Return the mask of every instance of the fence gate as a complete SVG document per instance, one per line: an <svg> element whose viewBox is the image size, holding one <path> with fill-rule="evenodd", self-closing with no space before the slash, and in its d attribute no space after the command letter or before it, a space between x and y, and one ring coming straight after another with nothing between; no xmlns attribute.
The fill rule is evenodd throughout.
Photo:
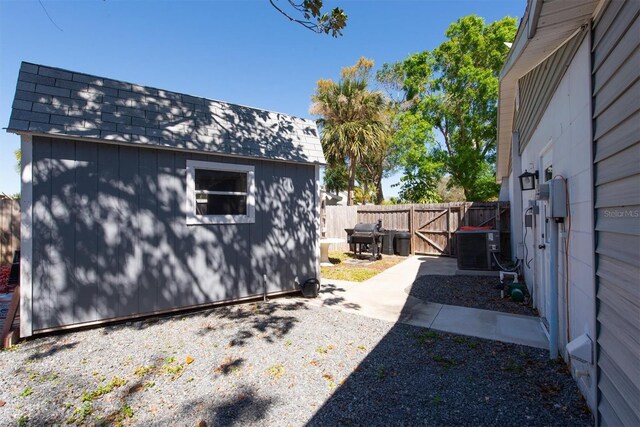
<svg viewBox="0 0 640 427"><path fill-rule="evenodd" d="M455 206L453 207L438 207L428 208L416 207L413 212L414 234L414 252L431 255L439 255L452 256L456 255L455 246L455 240L452 234L459 228L462 207Z"/></svg>

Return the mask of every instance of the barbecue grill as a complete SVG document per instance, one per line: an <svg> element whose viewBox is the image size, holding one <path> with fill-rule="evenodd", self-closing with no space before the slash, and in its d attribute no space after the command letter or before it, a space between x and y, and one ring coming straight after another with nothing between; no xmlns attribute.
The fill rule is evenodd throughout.
<svg viewBox="0 0 640 427"><path fill-rule="evenodd" d="M348 235L347 239L354 251L354 255L359 254L361 255L363 251L371 253L370 260L372 261L381 259L381 247L383 232L381 219L376 223L357 223L353 229L346 229Z"/></svg>

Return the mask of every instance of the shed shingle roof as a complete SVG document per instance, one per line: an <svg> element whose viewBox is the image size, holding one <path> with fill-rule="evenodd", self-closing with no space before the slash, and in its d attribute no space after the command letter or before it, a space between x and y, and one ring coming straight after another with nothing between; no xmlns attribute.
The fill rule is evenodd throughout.
<svg viewBox="0 0 640 427"><path fill-rule="evenodd" d="M8 131L18 133L48 134L115 142L167 147L203 152L309 163L325 163L316 125L313 121L292 116L178 93L41 65L23 62L20 71Z"/></svg>

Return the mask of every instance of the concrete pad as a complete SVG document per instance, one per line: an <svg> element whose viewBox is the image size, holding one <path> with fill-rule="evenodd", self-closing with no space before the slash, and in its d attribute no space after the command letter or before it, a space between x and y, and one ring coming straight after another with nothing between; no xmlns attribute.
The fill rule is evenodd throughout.
<svg viewBox="0 0 640 427"><path fill-rule="evenodd" d="M402 312L398 321L402 323L409 324L415 326L427 328L431 328L433 323L437 317L443 306L442 304L432 303L427 303L418 299L410 296Z"/></svg>
<svg viewBox="0 0 640 427"><path fill-rule="evenodd" d="M423 275L454 275L457 268L457 262L456 258L428 256L416 256L415 258L421 263L418 271L416 275L416 278Z"/></svg>
<svg viewBox="0 0 640 427"><path fill-rule="evenodd" d="M323 278L319 298L312 300L304 300L310 305L329 308L390 322L398 322L446 332L548 349L548 340L541 328L539 318L470 308L432 303L410 296L406 291L418 276L425 274L435 274L454 275L457 267L456 259L419 256L413 256L362 283L327 279Z"/></svg>
<svg viewBox="0 0 640 427"><path fill-rule="evenodd" d="M431 326L435 330L506 342L526 345L539 348L548 348L548 341L543 332L538 318L464 307L444 305Z"/></svg>

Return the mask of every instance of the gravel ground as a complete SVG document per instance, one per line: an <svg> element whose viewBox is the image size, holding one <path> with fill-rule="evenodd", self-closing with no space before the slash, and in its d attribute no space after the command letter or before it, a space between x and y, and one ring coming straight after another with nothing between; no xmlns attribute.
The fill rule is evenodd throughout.
<svg viewBox="0 0 640 427"><path fill-rule="evenodd" d="M83 424L88 425L115 424L145 426L195 426L202 420L209 425L297 425L364 425L369 426L420 425L592 425L591 417L563 363L548 361L548 352L533 348L435 332L402 324L394 324L325 308L314 308L294 299L281 299L266 303L246 304L185 315L45 337L25 342L13 350L0 353L0 399L6 403L0 409L0 425L21 425Z"/></svg>
<svg viewBox="0 0 640 427"><path fill-rule="evenodd" d="M441 275L426 275L418 277L409 290L409 294L417 298L430 302L468 307L532 316L538 316L537 311L523 303L517 303L508 298L501 298L500 290L495 287L499 285L499 278L495 277L457 275L453 276Z"/></svg>

